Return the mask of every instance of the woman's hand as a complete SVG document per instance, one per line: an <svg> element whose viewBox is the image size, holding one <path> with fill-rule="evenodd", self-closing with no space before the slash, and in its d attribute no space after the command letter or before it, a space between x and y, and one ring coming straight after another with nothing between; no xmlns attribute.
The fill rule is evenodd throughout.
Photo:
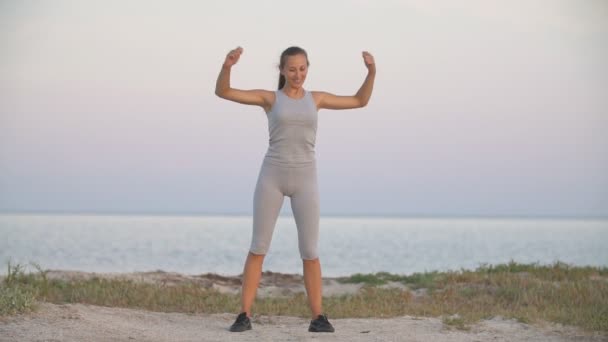
<svg viewBox="0 0 608 342"><path fill-rule="evenodd" d="M365 51L363 51L362 54L364 61L365 65L368 69L370 71L375 71L375 63L374 58L369 52Z"/></svg>
<svg viewBox="0 0 608 342"><path fill-rule="evenodd" d="M376 72L374 57L368 51L363 51L362 54L365 66L368 68L368 73L362 85L355 95L351 96L337 96L333 94L325 92L313 92L313 96L317 104L317 109L346 109L363 107L367 105L371 96Z"/></svg>
<svg viewBox="0 0 608 342"><path fill-rule="evenodd" d="M223 65L225 67L231 67L237 63L244 49L240 47L240 46L235 49L231 50L227 55L225 59L225 61Z"/></svg>

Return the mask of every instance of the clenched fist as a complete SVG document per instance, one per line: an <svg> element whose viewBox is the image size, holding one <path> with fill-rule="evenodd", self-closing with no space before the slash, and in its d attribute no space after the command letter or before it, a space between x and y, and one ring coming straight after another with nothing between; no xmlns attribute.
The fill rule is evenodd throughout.
<svg viewBox="0 0 608 342"><path fill-rule="evenodd" d="M366 67L371 71L375 71L375 63L373 55L366 51L363 51L362 54L364 61Z"/></svg>
<svg viewBox="0 0 608 342"><path fill-rule="evenodd" d="M227 67L231 67L238 62L239 59L243 51L243 48L239 46L235 49L231 50L227 55L224 62L224 66Z"/></svg>

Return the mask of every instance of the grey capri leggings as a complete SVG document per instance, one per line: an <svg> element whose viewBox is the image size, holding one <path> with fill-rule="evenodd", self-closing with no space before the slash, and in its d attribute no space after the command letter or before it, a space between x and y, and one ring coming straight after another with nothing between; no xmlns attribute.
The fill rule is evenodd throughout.
<svg viewBox="0 0 608 342"><path fill-rule="evenodd" d="M254 194L253 227L252 241L250 249L250 253L265 255L268 251L278 216L285 196L289 196L291 200L291 205L298 232L299 253L302 259L311 260L318 258L319 215L319 196L317 180L316 161L300 166L282 166L265 159L261 167Z"/></svg>

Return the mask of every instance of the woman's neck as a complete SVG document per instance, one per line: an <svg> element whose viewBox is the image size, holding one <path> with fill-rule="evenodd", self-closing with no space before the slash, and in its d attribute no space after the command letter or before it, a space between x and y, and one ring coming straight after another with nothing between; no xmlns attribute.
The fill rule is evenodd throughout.
<svg viewBox="0 0 608 342"><path fill-rule="evenodd" d="M291 98L298 99L303 97L304 95L305 90L301 87L295 88L290 87L286 84L282 89L285 95L286 95Z"/></svg>

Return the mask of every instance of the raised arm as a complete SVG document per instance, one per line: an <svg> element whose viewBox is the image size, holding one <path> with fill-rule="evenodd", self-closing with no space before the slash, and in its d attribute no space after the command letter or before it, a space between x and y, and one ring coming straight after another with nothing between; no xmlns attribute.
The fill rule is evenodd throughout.
<svg viewBox="0 0 608 342"><path fill-rule="evenodd" d="M243 51L241 47L235 49L230 51L227 55L217 79L216 84L215 94L221 98L240 103L250 105L256 105L262 107L268 112L274 101L274 93L270 91L258 89L248 90L243 90L232 88L230 85L230 75L232 67L237 63Z"/></svg>
<svg viewBox="0 0 608 342"><path fill-rule="evenodd" d="M365 51L362 53L365 65L368 69L368 73L362 85L355 95L351 96L339 96L325 92L314 92L318 109L347 109L358 108L366 106L368 103L372 93L374 81L376 73L376 68L374 58L369 52Z"/></svg>

